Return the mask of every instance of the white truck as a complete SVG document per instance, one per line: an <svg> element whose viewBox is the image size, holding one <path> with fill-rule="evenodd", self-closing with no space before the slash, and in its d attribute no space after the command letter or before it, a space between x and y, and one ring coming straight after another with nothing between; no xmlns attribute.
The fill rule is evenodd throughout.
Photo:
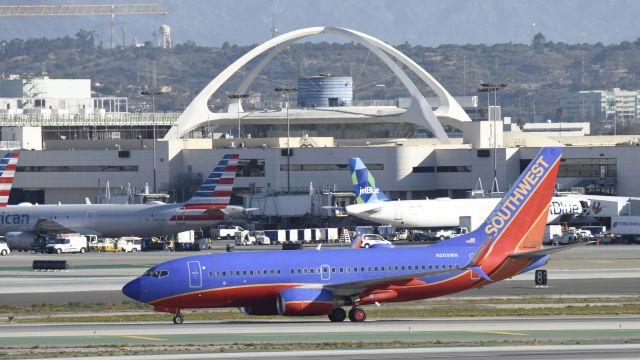
<svg viewBox="0 0 640 360"><path fill-rule="evenodd" d="M120 251L125 252L137 252L142 250L142 238L138 237L122 237L118 239L117 246Z"/></svg>
<svg viewBox="0 0 640 360"><path fill-rule="evenodd" d="M245 229L240 226L232 225L220 225L217 229L213 229L212 233L214 238L223 239L239 239L240 236L242 236Z"/></svg>
<svg viewBox="0 0 640 360"><path fill-rule="evenodd" d="M256 245L254 244L263 245L267 245L271 244L270 238L265 235L264 231L257 231L251 232L247 230L242 230L244 231L237 232L235 238L236 238L235 243L237 245Z"/></svg>
<svg viewBox="0 0 640 360"><path fill-rule="evenodd" d="M429 233L431 238L433 238L437 240L444 240L459 235L468 233L468 229L465 227L454 227L456 228L448 229L442 229L434 232L430 231Z"/></svg>
<svg viewBox="0 0 640 360"><path fill-rule="evenodd" d="M87 250L87 237L83 235L79 234L58 234L52 242L47 244L45 248L46 252L51 253L72 253L76 252L84 254Z"/></svg>

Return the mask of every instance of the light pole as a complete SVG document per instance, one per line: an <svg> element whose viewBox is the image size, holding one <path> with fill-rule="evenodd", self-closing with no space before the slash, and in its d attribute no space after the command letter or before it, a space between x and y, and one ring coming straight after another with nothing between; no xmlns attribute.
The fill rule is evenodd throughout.
<svg viewBox="0 0 640 360"><path fill-rule="evenodd" d="M493 120L493 149L494 165L493 172L494 174L491 192L493 193L494 189L499 192L497 177L497 123L496 115L497 105L497 92L502 89L508 86L507 84L501 83L481 83L479 88L476 90L479 92L487 92L487 114L488 120ZM489 108L489 95L490 91L494 93L494 111L492 119L489 119L490 115Z"/></svg>
<svg viewBox="0 0 640 360"><path fill-rule="evenodd" d="M237 111L238 131L238 138L241 138L241 132L240 117L241 99L246 98L250 95L248 94L241 94L236 93L227 95L229 99L237 99L238 103L237 104Z"/></svg>
<svg viewBox="0 0 640 360"><path fill-rule="evenodd" d="M156 194L157 192L157 175L156 156L156 130L155 107L155 96L158 95L159 96L167 94L171 91L171 87L167 86L163 86L159 89L151 90L147 90L141 91L141 95L147 96L151 96L152 100L152 109L153 143L153 193Z"/></svg>
<svg viewBox="0 0 640 360"><path fill-rule="evenodd" d="M295 87L279 87L274 89L277 92L286 94L286 110L287 132L287 154L286 152L287 160L287 193L290 193L290 129L289 106L289 94L292 92L297 92L298 89Z"/></svg>

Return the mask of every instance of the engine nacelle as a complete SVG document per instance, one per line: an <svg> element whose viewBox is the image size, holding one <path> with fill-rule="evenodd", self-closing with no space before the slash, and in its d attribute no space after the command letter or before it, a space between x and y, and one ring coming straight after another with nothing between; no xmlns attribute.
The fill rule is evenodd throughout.
<svg viewBox="0 0 640 360"><path fill-rule="evenodd" d="M277 305L275 301L266 303L252 306L243 307L242 310L245 314L250 315L254 315L258 316L263 315L277 315L279 314Z"/></svg>
<svg viewBox="0 0 640 360"><path fill-rule="evenodd" d="M11 250L31 250L33 243L36 238L37 234L33 232L9 232L5 233L4 237L7 244Z"/></svg>
<svg viewBox="0 0 640 360"><path fill-rule="evenodd" d="M282 291L278 294L277 303L278 314L286 316L304 316L327 315L331 313L333 309L344 305L344 301L338 299L329 291L320 289L298 288L291 288Z"/></svg>

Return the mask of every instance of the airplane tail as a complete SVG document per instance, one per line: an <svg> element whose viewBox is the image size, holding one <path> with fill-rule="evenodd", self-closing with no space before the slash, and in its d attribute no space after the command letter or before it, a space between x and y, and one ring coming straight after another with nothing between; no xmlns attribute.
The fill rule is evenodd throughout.
<svg viewBox="0 0 640 360"><path fill-rule="evenodd" d="M449 245L464 245L472 247L474 253L468 265L481 275L483 269L493 271L504 262L505 258L514 254L539 250L542 245L548 212L555 185L562 152L562 147L548 147L542 149L530 163L511 188L490 214L480 227L467 234L441 242L442 246Z"/></svg>
<svg viewBox="0 0 640 360"><path fill-rule="evenodd" d="M356 157L349 158L349 165L351 172L351 176L356 196L356 203L360 204L365 203L373 203L377 202L388 201L389 199L383 191L377 186L374 178L360 158Z"/></svg>
<svg viewBox="0 0 640 360"><path fill-rule="evenodd" d="M229 204L237 169L239 154L226 154L205 180L196 192L193 197L186 202L186 208L191 209L225 208Z"/></svg>
<svg viewBox="0 0 640 360"><path fill-rule="evenodd" d="M358 230L357 234L353 238L351 241L351 248L361 248L362 246L362 244L364 233L362 230Z"/></svg>
<svg viewBox="0 0 640 360"><path fill-rule="evenodd" d="M17 164L20 153L19 151L12 151L5 154L0 161L0 207L6 207L10 196L10 193L14 178Z"/></svg>

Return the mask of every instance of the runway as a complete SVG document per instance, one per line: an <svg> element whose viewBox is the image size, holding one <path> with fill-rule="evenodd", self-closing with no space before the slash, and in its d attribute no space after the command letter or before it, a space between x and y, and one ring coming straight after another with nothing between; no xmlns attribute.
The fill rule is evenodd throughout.
<svg viewBox="0 0 640 360"><path fill-rule="evenodd" d="M249 360L274 359L291 359L324 360L328 359L343 360L385 360L391 358L401 360L427 359L438 360L463 359L501 359L537 360L558 359L583 359L587 360L600 359L637 360L640 349L640 345L622 344L614 345L583 345L561 346L533 346L471 347L437 348L381 349L294 351L286 352L223 353L174 354L145 356L145 358L159 360L195 360L218 359L242 359ZM109 359L138 360L140 356L126 356L104 357L86 357L85 360L100 360ZM73 360L78 358L53 358L50 360Z"/></svg>
<svg viewBox="0 0 640 360"><path fill-rule="evenodd" d="M574 343L591 344L619 342L625 339L640 339L640 319L636 317L569 317L523 318L506 318L400 319L396 320L376 319L362 323L332 323L325 320L271 320L188 322L177 326L171 323L145 322L108 324L104 323L86 324L16 324L0 325L0 346L95 345L134 344L154 344L158 345L177 344L282 343L364 342L387 343L396 341L446 345L487 343L492 344L526 343L553 344Z"/></svg>

